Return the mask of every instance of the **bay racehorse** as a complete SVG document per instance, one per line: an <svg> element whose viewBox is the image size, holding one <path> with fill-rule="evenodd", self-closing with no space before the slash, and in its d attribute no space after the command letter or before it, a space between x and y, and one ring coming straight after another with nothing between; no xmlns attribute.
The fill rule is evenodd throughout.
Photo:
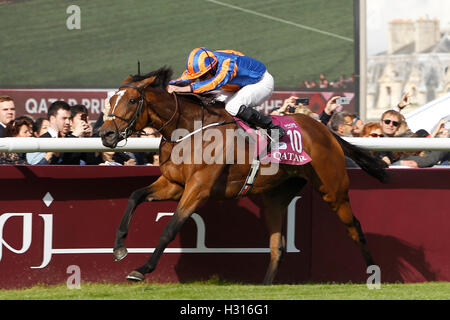
<svg viewBox="0 0 450 320"><path fill-rule="evenodd" d="M174 162L174 150L181 144L192 144L191 154L195 152L194 148L207 148L212 142L207 139L200 139L200 145L193 144L196 135L205 136L211 128L196 131L195 123L200 121L203 126L213 123L221 123L213 128L220 131L226 140L226 130L234 130L238 128L236 122L226 111L222 103L208 105L190 96L169 94L166 89L172 74L170 69L165 67L147 74L127 77L115 95L110 98L110 112L99 131L104 145L113 148L122 140L148 125L157 129L163 136L160 146L160 167L162 174L155 182L132 193L116 233L113 256L115 261L123 259L127 253L125 242L131 220L137 206L142 202L172 200L179 201L176 210L166 226L152 255L146 263L126 276L128 280L140 281L145 279L145 275L155 270L159 259L167 246L175 237L183 225L201 203L208 199L233 199L237 197L249 173L252 157L244 156L244 163L225 161L178 162ZM303 166L280 165L277 171L270 175L260 174L263 168L271 164L262 164L249 195L262 194L265 221L270 237L270 260L263 284L271 284L274 280L285 245L282 227L287 206L309 180L313 187L331 207L345 226L351 239L360 247L364 260L368 266L374 264L359 222L353 214L349 201L349 180L346 169L345 156L354 160L364 171L381 181L386 181L385 163L374 158L366 151L348 143L330 131L326 126L310 117L302 114L288 115L300 125L303 134L302 139L304 149L312 160ZM172 135L176 129L183 129L188 133L193 133L193 138L175 142ZM210 154L218 160L223 159L231 141L224 142L220 150L216 150ZM247 144L234 150L235 161L239 152L248 155L250 150Z"/></svg>

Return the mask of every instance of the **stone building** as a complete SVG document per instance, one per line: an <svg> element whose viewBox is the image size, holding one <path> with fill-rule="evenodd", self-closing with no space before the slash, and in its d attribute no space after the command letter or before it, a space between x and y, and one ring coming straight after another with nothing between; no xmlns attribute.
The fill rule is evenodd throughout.
<svg viewBox="0 0 450 320"><path fill-rule="evenodd" d="M367 120L378 120L383 112L397 104L405 92L411 92L413 106L408 107L407 113L414 110L428 102L437 98L450 91L450 32L441 32L439 20L434 19L419 19L415 21L407 20L394 20L389 23L388 36L388 51L367 58L367 107L366 116Z"/></svg>

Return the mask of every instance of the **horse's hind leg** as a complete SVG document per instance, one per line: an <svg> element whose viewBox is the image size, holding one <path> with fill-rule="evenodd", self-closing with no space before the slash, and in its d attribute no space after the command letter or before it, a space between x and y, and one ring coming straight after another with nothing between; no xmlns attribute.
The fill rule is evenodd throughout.
<svg viewBox="0 0 450 320"><path fill-rule="evenodd" d="M264 279L263 284L268 285L272 284L276 274L283 255L285 250L285 240L282 234L282 224L284 219L285 213L285 207L283 208L279 205L273 202L265 206L264 214L267 228L269 233L270 245L270 261Z"/></svg>
<svg viewBox="0 0 450 320"><path fill-rule="evenodd" d="M322 175L321 179L316 174L311 181L314 188L322 194L322 197L331 207L335 211L339 218L345 226L349 235L352 239L360 248L364 259L367 265L373 265L374 263L366 243L365 237L359 222L353 214L350 204L348 195L349 185L349 180L344 165L342 170L335 170L336 175L331 177L330 176Z"/></svg>
<svg viewBox="0 0 450 320"><path fill-rule="evenodd" d="M182 193L182 189L179 185L171 183L161 175L154 183L147 187L136 190L131 195L128 201L127 207L124 213L119 226L116 232L116 238L114 246L114 261L121 261L127 254L127 250L124 241L127 236L132 217L138 205L145 201L170 200L178 200Z"/></svg>
<svg viewBox="0 0 450 320"><path fill-rule="evenodd" d="M270 260L263 283L266 285L272 284L277 272L285 250L285 239L282 233L282 227L287 207L290 202L306 183L306 181L302 179L290 179L282 185L270 191L263 196L265 222L269 233L270 241Z"/></svg>
<svg viewBox="0 0 450 320"><path fill-rule="evenodd" d="M350 206L349 200L348 199L339 205L336 211L337 215L344 224L347 229L349 235L353 240L360 248L364 259L367 266L373 265L375 264L366 243L366 240L360 224L356 217L353 215L352 210Z"/></svg>

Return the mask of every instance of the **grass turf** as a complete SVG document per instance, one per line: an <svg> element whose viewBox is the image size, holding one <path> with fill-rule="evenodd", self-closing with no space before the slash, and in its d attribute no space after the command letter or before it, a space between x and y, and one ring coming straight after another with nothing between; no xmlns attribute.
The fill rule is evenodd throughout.
<svg viewBox="0 0 450 320"><path fill-rule="evenodd" d="M39 285L30 288L14 290L0 290L0 300L448 300L450 296L450 282L434 282L410 284L382 284L380 289L370 289L364 284L310 284L288 285L277 285L267 286L230 283L214 280L203 282L161 284L157 283L125 283L115 284L81 283L81 289L68 289L66 285L57 285L53 286Z"/></svg>

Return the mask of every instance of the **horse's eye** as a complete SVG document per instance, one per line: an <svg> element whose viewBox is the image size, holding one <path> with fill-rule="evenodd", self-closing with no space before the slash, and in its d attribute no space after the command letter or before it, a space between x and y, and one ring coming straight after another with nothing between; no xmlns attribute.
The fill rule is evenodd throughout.
<svg viewBox="0 0 450 320"><path fill-rule="evenodd" d="M131 104L136 104L137 100L136 102L136 99L130 99L129 102Z"/></svg>

